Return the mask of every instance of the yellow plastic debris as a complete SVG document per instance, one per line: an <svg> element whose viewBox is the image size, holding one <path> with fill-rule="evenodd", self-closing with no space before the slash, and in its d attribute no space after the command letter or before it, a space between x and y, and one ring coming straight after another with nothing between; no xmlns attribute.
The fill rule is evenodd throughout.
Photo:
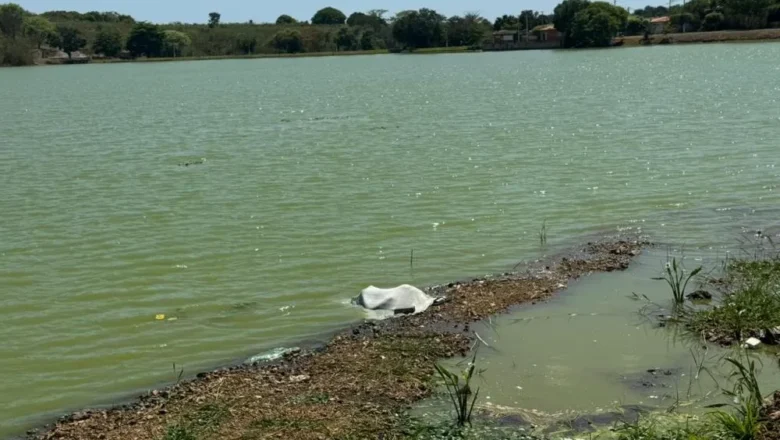
<svg viewBox="0 0 780 440"><path fill-rule="evenodd" d="M155 318L157 320L165 320L165 315L163 314L157 314Z"/></svg>

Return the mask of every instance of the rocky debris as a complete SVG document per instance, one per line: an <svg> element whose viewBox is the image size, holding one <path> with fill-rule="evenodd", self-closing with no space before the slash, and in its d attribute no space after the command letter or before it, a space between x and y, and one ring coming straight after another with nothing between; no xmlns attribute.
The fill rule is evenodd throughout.
<svg viewBox="0 0 780 440"><path fill-rule="evenodd" d="M620 423L636 423L642 415L650 412L652 408L636 405L625 405L620 408L620 411L615 411L599 413L587 415L582 415L570 420L562 422L549 428L548 432L564 431L576 433L586 433L596 431L598 427L614 426Z"/></svg>
<svg viewBox="0 0 780 440"><path fill-rule="evenodd" d="M709 292L705 290L698 290L694 292L687 295L687 298L692 301L700 301L711 300L714 296Z"/></svg>
<svg viewBox="0 0 780 440"><path fill-rule="evenodd" d="M667 389L672 387L675 377L680 375L682 371L678 368L674 368L670 369L652 368L645 371L641 372L624 375L621 379L629 388L636 390L643 390L653 388L658 388Z"/></svg>
<svg viewBox="0 0 780 440"><path fill-rule="evenodd" d="M277 360L239 365L199 374L195 379L181 382L169 388L145 394L132 403L104 411L82 412L63 418L54 426L29 435L30 439L73 440L91 438L110 440L155 440L164 437L170 426L186 422L194 429L199 429L198 420L209 420L210 438L264 438L270 435L291 440L330 438L394 438L401 428L399 414L411 404L432 394L433 364L442 358L467 355L476 338L469 324L523 303L534 303L547 299L571 280L593 272L625 269L645 242L622 240L592 244L568 255L527 265L522 272L514 272L432 287L427 291L450 300L418 315L405 315L379 322L367 322L339 333L327 344L285 354Z"/></svg>

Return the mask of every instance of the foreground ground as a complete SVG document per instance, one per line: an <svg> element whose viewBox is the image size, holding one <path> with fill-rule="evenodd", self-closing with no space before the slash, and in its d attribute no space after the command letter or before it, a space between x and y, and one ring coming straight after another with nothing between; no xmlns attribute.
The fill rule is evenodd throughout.
<svg viewBox="0 0 780 440"><path fill-rule="evenodd" d="M476 345L470 323L507 310L510 306L543 300L566 286L570 280L593 272L624 270L643 244L633 240L589 244L578 252L515 273L430 288L432 294L447 296L450 301L423 314L384 321L364 323L335 336L327 346L314 350L289 354L280 362L241 366L200 374L195 379L141 396L137 402L119 408L81 412L62 418L58 423L28 436L35 439L149 439L183 440L208 439L328 439L405 438L403 412L409 405L431 395L433 391L434 364L438 359L465 355Z"/></svg>

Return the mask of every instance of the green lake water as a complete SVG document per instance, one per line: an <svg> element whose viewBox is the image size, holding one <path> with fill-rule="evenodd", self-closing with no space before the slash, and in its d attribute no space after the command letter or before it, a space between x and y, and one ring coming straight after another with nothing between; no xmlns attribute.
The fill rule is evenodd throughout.
<svg viewBox="0 0 780 440"><path fill-rule="evenodd" d="M121 401L130 395L174 380L173 362L190 374L304 340L321 340L329 332L364 316L346 303L367 285L429 284L507 270L519 261L540 257L538 230L547 221L549 251L566 248L596 234L640 229L658 242L683 245L697 255L716 256L734 248L740 234L757 229L776 233L780 227L780 44L769 43L582 51L552 51L425 56L392 56L72 66L0 70L0 436L16 434L65 410ZM596 358L609 344L594 344L559 359L561 384L582 374L569 368L582 357ZM548 411L607 404L571 399L570 392L537 404ZM629 292L638 276L599 276L585 283L604 283L609 291ZM568 309L596 313L604 308L599 294ZM649 343L636 348L642 357L665 351ZM514 395L494 398L512 405ZM572 332L563 324L549 331Z"/></svg>

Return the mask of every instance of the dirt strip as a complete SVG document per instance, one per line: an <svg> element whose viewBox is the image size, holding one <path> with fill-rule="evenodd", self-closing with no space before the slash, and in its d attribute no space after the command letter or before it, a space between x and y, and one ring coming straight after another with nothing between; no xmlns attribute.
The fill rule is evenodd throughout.
<svg viewBox="0 0 780 440"><path fill-rule="evenodd" d="M434 363L441 358L466 355L475 342L469 324L507 310L512 306L544 300L567 285L569 281L594 272L623 270L647 243L637 239L590 243L580 250L545 262L532 264L517 272L428 288L431 295L447 295L449 301L422 314L360 324L337 335L323 348L291 353L278 362L236 366L198 375L195 379L143 395L134 403L112 409L79 412L62 418L55 424L27 434L29 439L175 440L236 439L384 439L403 438L403 413L408 406L433 394Z"/></svg>

